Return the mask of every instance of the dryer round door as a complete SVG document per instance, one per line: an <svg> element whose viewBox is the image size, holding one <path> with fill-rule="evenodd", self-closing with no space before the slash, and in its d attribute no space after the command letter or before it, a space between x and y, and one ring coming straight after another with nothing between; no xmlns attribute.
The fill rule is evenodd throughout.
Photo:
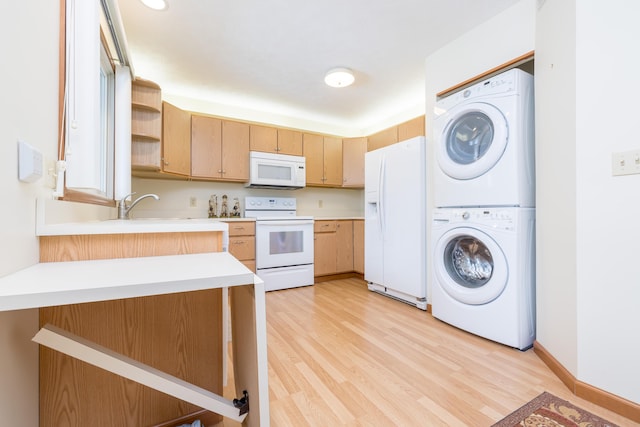
<svg viewBox="0 0 640 427"><path fill-rule="evenodd" d="M479 177L491 169L499 161L507 146L508 138L508 125L506 119L499 109L490 104L479 102L455 106L442 117L445 124L439 136L439 141L437 145L438 163L444 173L455 179L465 180Z"/></svg>
<svg viewBox="0 0 640 427"><path fill-rule="evenodd" d="M469 227L460 227L448 231L439 239L434 250L435 263L434 268L438 283L446 293L456 300L464 304L477 305L489 303L498 297L506 287L508 279L508 266L506 258L501 248L490 236L479 230Z"/></svg>

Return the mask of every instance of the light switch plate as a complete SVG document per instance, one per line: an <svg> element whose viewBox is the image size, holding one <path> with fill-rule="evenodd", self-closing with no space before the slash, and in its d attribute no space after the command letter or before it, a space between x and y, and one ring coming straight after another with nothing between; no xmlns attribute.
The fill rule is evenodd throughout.
<svg viewBox="0 0 640 427"><path fill-rule="evenodd" d="M29 144L22 141L18 141L18 180L25 182L34 182L41 178L43 174L43 157L42 153Z"/></svg>
<svg viewBox="0 0 640 427"><path fill-rule="evenodd" d="M640 150L635 150L631 151L612 153L612 172L613 176L636 174L640 174Z"/></svg>

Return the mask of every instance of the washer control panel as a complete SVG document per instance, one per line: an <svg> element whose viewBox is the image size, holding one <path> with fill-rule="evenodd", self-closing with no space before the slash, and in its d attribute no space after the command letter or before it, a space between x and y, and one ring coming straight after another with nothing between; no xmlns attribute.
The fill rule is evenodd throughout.
<svg viewBox="0 0 640 427"><path fill-rule="evenodd" d="M448 209L435 209L433 215L433 220L439 222L467 224L474 224L481 225L498 229L509 230L513 230L514 226L515 214L512 210L501 208L464 208Z"/></svg>

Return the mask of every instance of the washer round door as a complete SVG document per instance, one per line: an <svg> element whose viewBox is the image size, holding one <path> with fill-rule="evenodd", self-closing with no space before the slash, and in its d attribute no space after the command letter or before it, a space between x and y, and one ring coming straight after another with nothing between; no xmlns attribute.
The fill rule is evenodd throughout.
<svg viewBox="0 0 640 427"><path fill-rule="evenodd" d="M437 147L438 163L443 172L455 179L463 180L476 178L487 172L499 161L507 146L508 138L508 124L502 112L491 104L478 102L455 106L441 118L446 123L439 136Z"/></svg>
<svg viewBox="0 0 640 427"><path fill-rule="evenodd" d="M446 293L459 302L472 305L479 305L488 303L496 299L506 287L508 278L508 266L506 258L500 247L490 236L479 230L467 226L450 230L439 239L434 250L434 269L438 282L436 286L441 286Z"/></svg>

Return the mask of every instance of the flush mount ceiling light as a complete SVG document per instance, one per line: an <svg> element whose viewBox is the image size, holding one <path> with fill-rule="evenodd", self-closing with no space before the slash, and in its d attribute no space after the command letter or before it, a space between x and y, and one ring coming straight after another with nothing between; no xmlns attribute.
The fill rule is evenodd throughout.
<svg viewBox="0 0 640 427"><path fill-rule="evenodd" d="M157 10L163 10L167 8L167 4L166 0L141 0L144 5L152 9Z"/></svg>
<svg viewBox="0 0 640 427"><path fill-rule="evenodd" d="M345 87L350 85L354 82L355 78L351 70L347 68L335 68L328 71L325 77L325 83L332 87Z"/></svg>

